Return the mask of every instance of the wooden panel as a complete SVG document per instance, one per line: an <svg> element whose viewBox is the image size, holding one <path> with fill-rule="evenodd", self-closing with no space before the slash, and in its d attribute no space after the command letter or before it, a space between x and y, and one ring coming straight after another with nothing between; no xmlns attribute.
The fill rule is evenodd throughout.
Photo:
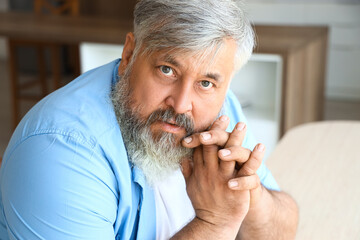
<svg viewBox="0 0 360 240"><path fill-rule="evenodd" d="M114 18L129 20L133 19L133 10L135 5L137 1L135 0L80 0L80 12L82 15L95 16L109 17Z"/></svg>
<svg viewBox="0 0 360 240"><path fill-rule="evenodd" d="M325 67L325 62L324 51L323 47L324 41L321 37L311 42L306 49L306 56L305 63L306 65L304 82L305 86L304 87L305 90L304 95L304 122L316 121L323 118L323 114L324 90L324 82L320 79L324 79Z"/></svg>
<svg viewBox="0 0 360 240"><path fill-rule="evenodd" d="M87 42L116 43L123 43L125 39L126 33L132 30L132 21L128 21L117 19L108 18L86 17L58 16L36 16L30 13L10 12L6 13L0 13L0 35L4 35L13 38L18 38L26 40L49 41L56 43L72 43Z"/></svg>
<svg viewBox="0 0 360 240"><path fill-rule="evenodd" d="M327 28L322 26L306 26L308 27L300 26L277 26L255 25L255 31L258 36L258 45L255 51L265 53L263 52L280 53L289 53L303 47L314 39L327 34Z"/></svg>
<svg viewBox="0 0 360 240"><path fill-rule="evenodd" d="M280 137L289 129L299 124L311 121L317 121L322 119L323 113L325 70L327 45L327 37L328 31L326 27L307 27L293 26L289 27L285 26L254 26L258 37L258 45L255 51L261 53L267 53L278 54L283 57L283 86L282 107L281 128Z"/></svg>
<svg viewBox="0 0 360 240"><path fill-rule="evenodd" d="M285 132L292 127L297 125L303 123L304 105L303 91L305 91L304 86L304 80L305 74L304 70L305 66L305 51L296 51L288 56L288 68L287 75L285 76L287 84L286 88L285 99L285 108L283 109L285 116L284 128Z"/></svg>

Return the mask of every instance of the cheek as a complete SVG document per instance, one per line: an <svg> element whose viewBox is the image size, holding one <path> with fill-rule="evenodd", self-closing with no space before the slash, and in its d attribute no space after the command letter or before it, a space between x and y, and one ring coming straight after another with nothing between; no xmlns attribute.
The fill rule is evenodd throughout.
<svg viewBox="0 0 360 240"><path fill-rule="evenodd" d="M195 127L196 131L201 131L207 129L216 119L222 107L223 101L221 99L217 101L216 100L203 102L202 104L197 104L199 105L194 106L193 113L193 115L195 123Z"/></svg>
<svg viewBox="0 0 360 240"><path fill-rule="evenodd" d="M147 76L146 81L134 81L133 88L133 92L135 103L135 105L140 106L142 109L143 116L147 116L154 111L160 108L161 108L164 103L164 99L166 98L166 88L165 90L163 86L158 86L153 80L148 77Z"/></svg>

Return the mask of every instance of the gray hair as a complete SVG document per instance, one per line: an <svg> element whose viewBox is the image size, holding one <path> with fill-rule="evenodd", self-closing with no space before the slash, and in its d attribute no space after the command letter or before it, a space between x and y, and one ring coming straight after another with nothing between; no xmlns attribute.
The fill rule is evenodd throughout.
<svg viewBox="0 0 360 240"><path fill-rule="evenodd" d="M237 52L235 55L235 61L237 68L243 66L249 59L255 44L253 31L251 25L247 19L244 12L240 7L240 3L235 0L140 0L135 7L134 14L134 33L136 45L134 52L134 59L142 48L142 53L150 53L158 50L169 49L182 52L203 54L207 55L217 51L222 45L225 39L229 38L235 40L237 44Z"/></svg>

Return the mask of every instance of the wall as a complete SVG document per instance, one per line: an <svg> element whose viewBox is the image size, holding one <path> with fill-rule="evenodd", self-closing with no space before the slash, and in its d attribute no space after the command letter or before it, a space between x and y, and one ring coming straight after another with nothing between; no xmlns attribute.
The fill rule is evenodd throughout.
<svg viewBox="0 0 360 240"><path fill-rule="evenodd" d="M252 0L252 2L261 3L330 3L345 4L360 3L360 0Z"/></svg>
<svg viewBox="0 0 360 240"><path fill-rule="evenodd" d="M246 5L251 19L255 24L297 25L325 25L329 26L329 39L326 90L326 98L331 99L360 100L360 69L358 61L360 58L360 0L319 0L315 1L301 0L294 0L290 1L282 0L265 0L261 1L253 0L248 0Z"/></svg>
<svg viewBox="0 0 360 240"><path fill-rule="evenodd" d="M0 37L0 60L2 60L6 58L6 42L5 38ZM0 11L6 11L8 8L8 4L7 0L0 0Z"/></svg>

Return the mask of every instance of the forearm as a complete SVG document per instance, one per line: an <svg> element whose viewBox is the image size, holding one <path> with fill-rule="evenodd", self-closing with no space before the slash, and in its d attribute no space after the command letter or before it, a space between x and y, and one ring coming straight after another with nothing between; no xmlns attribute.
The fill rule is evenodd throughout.
<svg viewBox="0 0 360 240"><path fill-rule="evenodd" d="M278 240L285 239L294 239L295 237L298 221L298 209L294 200L287 194L283 192L271 191L268 190L264 187L262 187L262 198L256 206L250 209L241 226L237 239L274 239Z"/></svg>

